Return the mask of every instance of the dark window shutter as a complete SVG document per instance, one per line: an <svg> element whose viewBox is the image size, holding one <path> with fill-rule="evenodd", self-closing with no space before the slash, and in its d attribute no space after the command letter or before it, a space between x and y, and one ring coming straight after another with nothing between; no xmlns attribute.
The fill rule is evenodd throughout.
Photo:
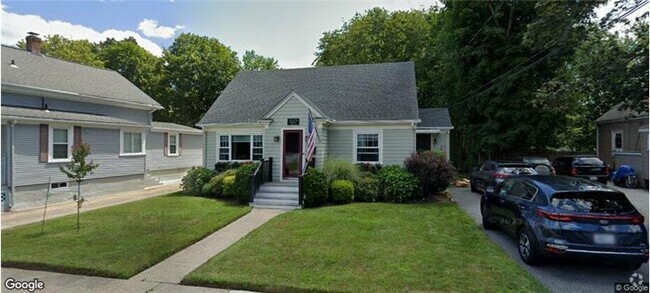
<svg viewBox="0 0 650 293"><path fill-rule="evenodd" d="M179 156L182 155L182 147L183 141L182 136L183 138L182 134L179 133L178 135L178 139L177 144L178 154Z"/></svg>
<svg viewBox="0 0 650 293"><path fill-rule="evenodd" d="M163 148L164 154L162 155L167 156L168 154L168 133L166 132L164 133L163 144L164 144Z"/></svg>
<svg viewBox="0 0 650 293"><path fill-rule="evenodd" d="M81 127L79 126L74 126L74 138L73 136L74 142L74 146L76 146L81 145L82 141L82 136Z"/></svg>
<svg viewBox="0 0 650 293"><path fill-rule="evenodd" d="M40 140L39 145L40 143L39 152L39 162L47 162L48 160L48 147L49 143L48 139L49 129L47 124L41 124L40 127Z"/></svg>

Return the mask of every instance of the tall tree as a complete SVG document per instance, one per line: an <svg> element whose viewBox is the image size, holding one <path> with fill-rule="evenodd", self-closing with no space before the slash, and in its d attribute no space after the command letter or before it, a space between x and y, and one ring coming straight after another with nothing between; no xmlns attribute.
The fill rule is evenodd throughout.
<svg viewBox="0 0 650 293"><path fill-rule="evenodd" d="M240 69L240 62L235 52L214 38L187 33L184 33L177 37L172 45L164 51L162 59L164 75L161 99L165 110L156 112L157 119L175 122L190 126L195 125L201 117L209 108L231 80Z"/></svg>
<svg viewBox="0 0 650 293"><path fill-rule="evenodd" d="M97 45L87 40L72 40L57 34L45 36L42 43L41 52L49 56L91 66L100 68L104 68L104 63L98 53L98 49ZM17 45L19 47L24 49L26 45L24 40L20 40Z"/></svg>
<svg viewBox="0 0 650 293"><path fill-rule="evenodd" d="M278 60L272 57L266 57L262 55L256 54L255 50L247 50L242 57L242 69L248 71L271 70L280 68L278 64Z"/></svg>

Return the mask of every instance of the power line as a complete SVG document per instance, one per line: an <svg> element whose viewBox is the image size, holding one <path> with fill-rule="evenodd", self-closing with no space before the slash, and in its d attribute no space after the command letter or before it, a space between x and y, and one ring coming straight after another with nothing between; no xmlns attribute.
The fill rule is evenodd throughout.
<svg viewBox="0 0 650 293"><path fill-rule="evenodd" d="M495 15L495 13L492 13L491 15L479 29L473 36L468 43L468 45L472 43L472 42L475 38L483 29L487 24ZM498 11L505 2L503 2L494 10L497 11Z"/></svg>

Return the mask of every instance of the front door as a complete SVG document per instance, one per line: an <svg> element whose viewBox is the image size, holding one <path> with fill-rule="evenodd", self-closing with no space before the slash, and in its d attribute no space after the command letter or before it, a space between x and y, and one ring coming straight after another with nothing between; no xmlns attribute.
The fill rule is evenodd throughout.
<svg viewBox="0 0 650 293"><path fill-rule="evenodd" d="M299 176L302 169L303 131L301 130L284 130L283 133L283 147L282 145L283 153L282 157L283 167L283 178L295 178Z"/></svg>

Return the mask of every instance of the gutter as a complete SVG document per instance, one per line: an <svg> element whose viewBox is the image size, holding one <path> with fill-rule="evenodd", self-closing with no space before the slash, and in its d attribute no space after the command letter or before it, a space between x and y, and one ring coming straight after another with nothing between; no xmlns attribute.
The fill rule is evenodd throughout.
<svg viewBox="0 0 650 293"><path fill-rule="evenodd" d="M17 116L3 115L2 118L3 120L8 119L13 119L14 122L18 120L22 121L39 123L40 122L70 123L74 123L76 125L83 126L85 125L119 127L147 128L150 128L150 126L146 124L137 124L115 123L108 123L87 121L71 120L52 119L42 118L34 118Z"/></svg>

